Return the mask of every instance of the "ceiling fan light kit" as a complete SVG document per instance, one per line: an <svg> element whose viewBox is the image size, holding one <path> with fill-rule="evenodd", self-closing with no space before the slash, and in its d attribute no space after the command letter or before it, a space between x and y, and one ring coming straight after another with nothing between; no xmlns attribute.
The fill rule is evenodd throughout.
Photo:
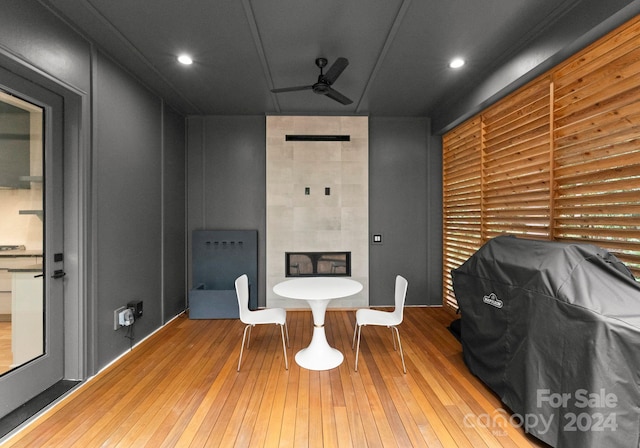
<svg viewBox="0 0 640 448"><path fill-rule="evenodd" d="M300 86L276 89L272 89L271 92L276 93L280 93L307 90L312 90L314 93L324 95L344 105L351 104L353 101L331 87L347 66L349 62L346 58L340 57L330 67L325 75L323 70L326 66L328 62L326 58L318 58L314 61L320 69L320 74L318 77L317 82L311 85Z"/></svg>

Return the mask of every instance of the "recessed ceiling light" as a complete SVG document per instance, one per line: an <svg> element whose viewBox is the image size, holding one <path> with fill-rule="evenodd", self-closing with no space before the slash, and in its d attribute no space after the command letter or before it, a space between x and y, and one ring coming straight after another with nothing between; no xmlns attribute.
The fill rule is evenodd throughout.
<svg viewBox="0 0 640 448"><path fill-rule="evenodd" d="M184 54L179 56L177 58L180 63L186 65L190 65L194 62L193 61L190 56Z"/></svg>
<svg viewBox="0 0 640 448"><path fill-rule="evenodd" d="M458 68L462 67L465 63L465 60L461 58L455 58L449 63L449 67L452 68Z"/></svg>

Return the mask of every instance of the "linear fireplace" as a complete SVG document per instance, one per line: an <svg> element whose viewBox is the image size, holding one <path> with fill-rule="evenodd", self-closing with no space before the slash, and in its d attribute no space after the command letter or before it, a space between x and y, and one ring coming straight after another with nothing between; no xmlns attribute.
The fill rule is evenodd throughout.
<svg viewBox="0 0 640 448"><path fill-rule="evenodd" d="M285 255L286 277L310 276L351 276L351 252L286 252Z"/></svg>

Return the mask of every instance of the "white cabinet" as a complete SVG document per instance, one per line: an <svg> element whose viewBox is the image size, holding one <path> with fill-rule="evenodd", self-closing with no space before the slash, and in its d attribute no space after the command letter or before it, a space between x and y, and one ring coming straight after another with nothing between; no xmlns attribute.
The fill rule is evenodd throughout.
<svg viewBox="0 0 640 448"><path fill-rule="evenodd" d="M7 317L9 317L11 313L11 297L12 279L10 274L7 269L2 269L0 266L0 320L8 320Z"/></svg>
<svg viewBox="0 0 640 448"><path fill-rule="evenodd" d="M33 278L38 272L30 271L24 272L12 272L12 340L13 366L18 366L44 353L43 332L43 277Z"/></svg>
<svg viewBox="0 0 640 448"><path fill-rule="evenodd" d="M42 259L42 251L26 250L4 251L0 250L0 320L10 320L12 299L12 270L26 267L37 263L41 263Z"/></svg>

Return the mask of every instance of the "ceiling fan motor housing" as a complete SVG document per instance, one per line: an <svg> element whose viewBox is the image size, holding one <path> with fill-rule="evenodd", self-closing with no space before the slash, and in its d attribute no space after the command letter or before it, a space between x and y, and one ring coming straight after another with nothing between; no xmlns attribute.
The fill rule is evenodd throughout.
<svg viewBox="0 0 640 448"><path fill-rule="evenodd" d="M327 65L328 61L326 58L317 58L315 61L316 65L321 69Z"/></svg>

